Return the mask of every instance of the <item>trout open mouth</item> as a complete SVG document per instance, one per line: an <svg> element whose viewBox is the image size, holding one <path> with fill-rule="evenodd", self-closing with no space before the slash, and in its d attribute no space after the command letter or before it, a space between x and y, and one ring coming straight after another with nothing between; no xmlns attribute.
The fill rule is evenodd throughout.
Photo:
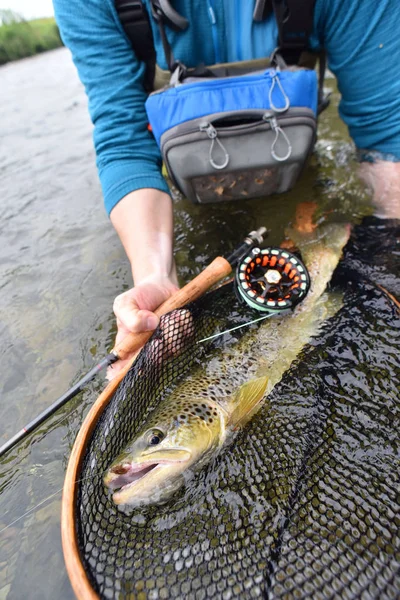
<svg viewBox="0 0 400 600"><path fill-rule="evenodd" d="M179 463L188 461L190 457L190 452L183 450L171 450L164 452L152 452L150 456L144 461L140 463L130 462L122 462L111 466L104 478L104 485L118 495L129 490L134 488L138 483L143 481L150 473L164 469L168 472L170 467L174 468Z"/></svg>
<svg viewBox="0 0 400 600"><path fill-rule="evenodd" d="M131 486L144 477L148 473L154 469L161 463L156 462L151 464L146 463L141 465L127 464L118 465L110 468L104 479L104 482L107 487L113 491L118 490L120 491Z"/></svg>

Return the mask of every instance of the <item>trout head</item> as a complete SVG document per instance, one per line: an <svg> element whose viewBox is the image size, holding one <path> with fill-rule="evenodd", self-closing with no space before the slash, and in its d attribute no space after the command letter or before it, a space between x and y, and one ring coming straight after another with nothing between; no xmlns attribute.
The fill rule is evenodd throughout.
<svg viewBox="0 0 400 600"><path fill-rule="evenodd" d="M104 483L113 493L113 500L116 505L126 504L134 507L164 502L183 484L185 472L192 468L201 466L219 446L223 441L225 429L225 416L222 410L206 399L198 401L187 401L177 398L159 407L153 414L133 440L111 465L104 478Z"/></svg>

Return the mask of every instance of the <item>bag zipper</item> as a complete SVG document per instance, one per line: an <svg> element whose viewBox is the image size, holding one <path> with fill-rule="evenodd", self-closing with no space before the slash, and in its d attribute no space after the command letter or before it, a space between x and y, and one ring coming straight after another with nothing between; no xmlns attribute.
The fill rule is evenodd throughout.
<svg viewBox="0 0 400 600"><path fill-rule="evenodd" d="M211 123L207 122L202 122L199 127L200 131L205 132L211 140L211 145L209 151L209 162L215 169L219 170L224 168L228 165L230 157L222 143L218 138L218 134L217 131ZM213 151L215 143L217 143L224 154L224 162L219 164L214 161L213 156Z"/></svg>
<svg viewBox="0 0 400 600"><path fill-rule="evenodd" d="M268 125L268 121L274 116L278 126L280 124L286 125L286 121L293 119L300 119L298 118L309 119L315 125L315 118L307 110L307 114L298 112L296 114L288 115L277 115L272 111L266 109L264 113L259 115L258 119L251 123L242 124L229 126L230 127L215 127L212 121L207 121L205 117L199 124L183 132L182 131L171 136L164 142L163 146L171 140L201 131L206 129L200 129L201 126L211 125L218 135L225 132L231 132L255 128L263 124L264 123ZM201 121L198 117L197 121Z"/></svg>
<svg viewBox="0 0 400 600"><path fill-rule="evenodd" d="M277 75L277 70L268 68L262 72L242 75L233 75L221 78L211 78L207 79L205 78L200 82L182 83L180 82L172 86L168 85L152 92L149 97L174 89L178 93L182 93L188 90L191 91L199 87L204 90L204 89L216 87L220 86L223 87L229 86L232 82L232 80L238 80L233 83L239 87L243 85L247 85L252 82L270 78L272 81Z"/></svg>
<svg viewBox="0 0 400 600"><path fill-rule="evenodd" d="M192 127L186 131L174 134L167 138L162 145L161 150L163 155L169 150L166 147L173 141L179 138L185 137L194 133L205 133L212 141L209 153L209 160L215 169L223 169L229 164L229 155L218 136L224 137L224 133L228 134L236 131L253 129L262 125L266 125L266 131L271 130L275 131L275 138L271 146L271 152L274 159L279 162L283 162L289 158L292 152L292 146L287 136L281 126L289 125L288 121L301 119L308 120L310 125L315 128L316 119L307 112L307 114L297 112L295 115L277 115L272 111L266 110L260 117L260 118L252 123L242 124L224 128L215 127L212 122L205 120ZM288 148L287 152L283 157L276 154L275 149L279 136L283 136ZM215 143L219 145L221 150L225 156L224 162L220 164L215 163L212 156ZM171 172L169 176L173 179Z"/></svg>
<svg viewBox="0 0 400 600"><path fill-rule="evenodd" d="M285 132L279 125L275 114L268 110L262 117L262 121L269 124L271 130L275 131L275 138L271 146L271 154L274 159L279 162L284 162L291 156L292 150L292 146ZM229 162L229 155L221 141L218 137L218 132L212 124L208 122L202 122L199 127L200 131L205 132L211 140L211 145L209 151L209 162L214 168L219 170L225 168ZM223 163L217 164L213 158L213 151L215 144L218 144L225 156ZM280 136L282 137L287 145L287 151L285 155L278 155L275 151L276 145ZM239 127L242 128L248 125L253 125L253 123L239 126L234 126L228 129L231 131L237 131Z"/></svg>

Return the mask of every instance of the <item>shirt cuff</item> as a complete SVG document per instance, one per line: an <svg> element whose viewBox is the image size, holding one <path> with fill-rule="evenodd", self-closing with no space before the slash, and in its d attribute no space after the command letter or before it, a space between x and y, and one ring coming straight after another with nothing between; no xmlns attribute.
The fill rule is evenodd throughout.
<svg viewBox="0 0 400 600"><path fill-rule="evenodd" d="M371 150L361 149L357 148L357 152L356 153L358 162L365 162L374 163L378 161L400 162L400 157L395 155L395 154L377 151L378 150Z"/></svg>
<svg viewBox="0 0 400 600"><path fill-rule="evenodd" d="M168 185L165 179L155 166L135 161L124 161L121 163L115 164L111 164L99 170L99 173L102 187L105 206L108 216L119 201L129 193L139 189L148 188L157 189L166 193L170 193Z"/></svg>

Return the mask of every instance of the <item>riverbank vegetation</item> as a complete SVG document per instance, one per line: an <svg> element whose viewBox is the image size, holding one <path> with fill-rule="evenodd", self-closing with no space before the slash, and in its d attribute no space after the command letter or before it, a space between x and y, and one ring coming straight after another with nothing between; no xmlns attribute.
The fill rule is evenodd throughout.
<svg viewBox="0 0 400 600"><path fill-rule="evenodd" d="M11 11L0 11L0 65L7 63L7 62L34 55L38 53L56 48L62 45L58 29L54 19L50 18L38 19L30 21L26 21Z"/></svg>

